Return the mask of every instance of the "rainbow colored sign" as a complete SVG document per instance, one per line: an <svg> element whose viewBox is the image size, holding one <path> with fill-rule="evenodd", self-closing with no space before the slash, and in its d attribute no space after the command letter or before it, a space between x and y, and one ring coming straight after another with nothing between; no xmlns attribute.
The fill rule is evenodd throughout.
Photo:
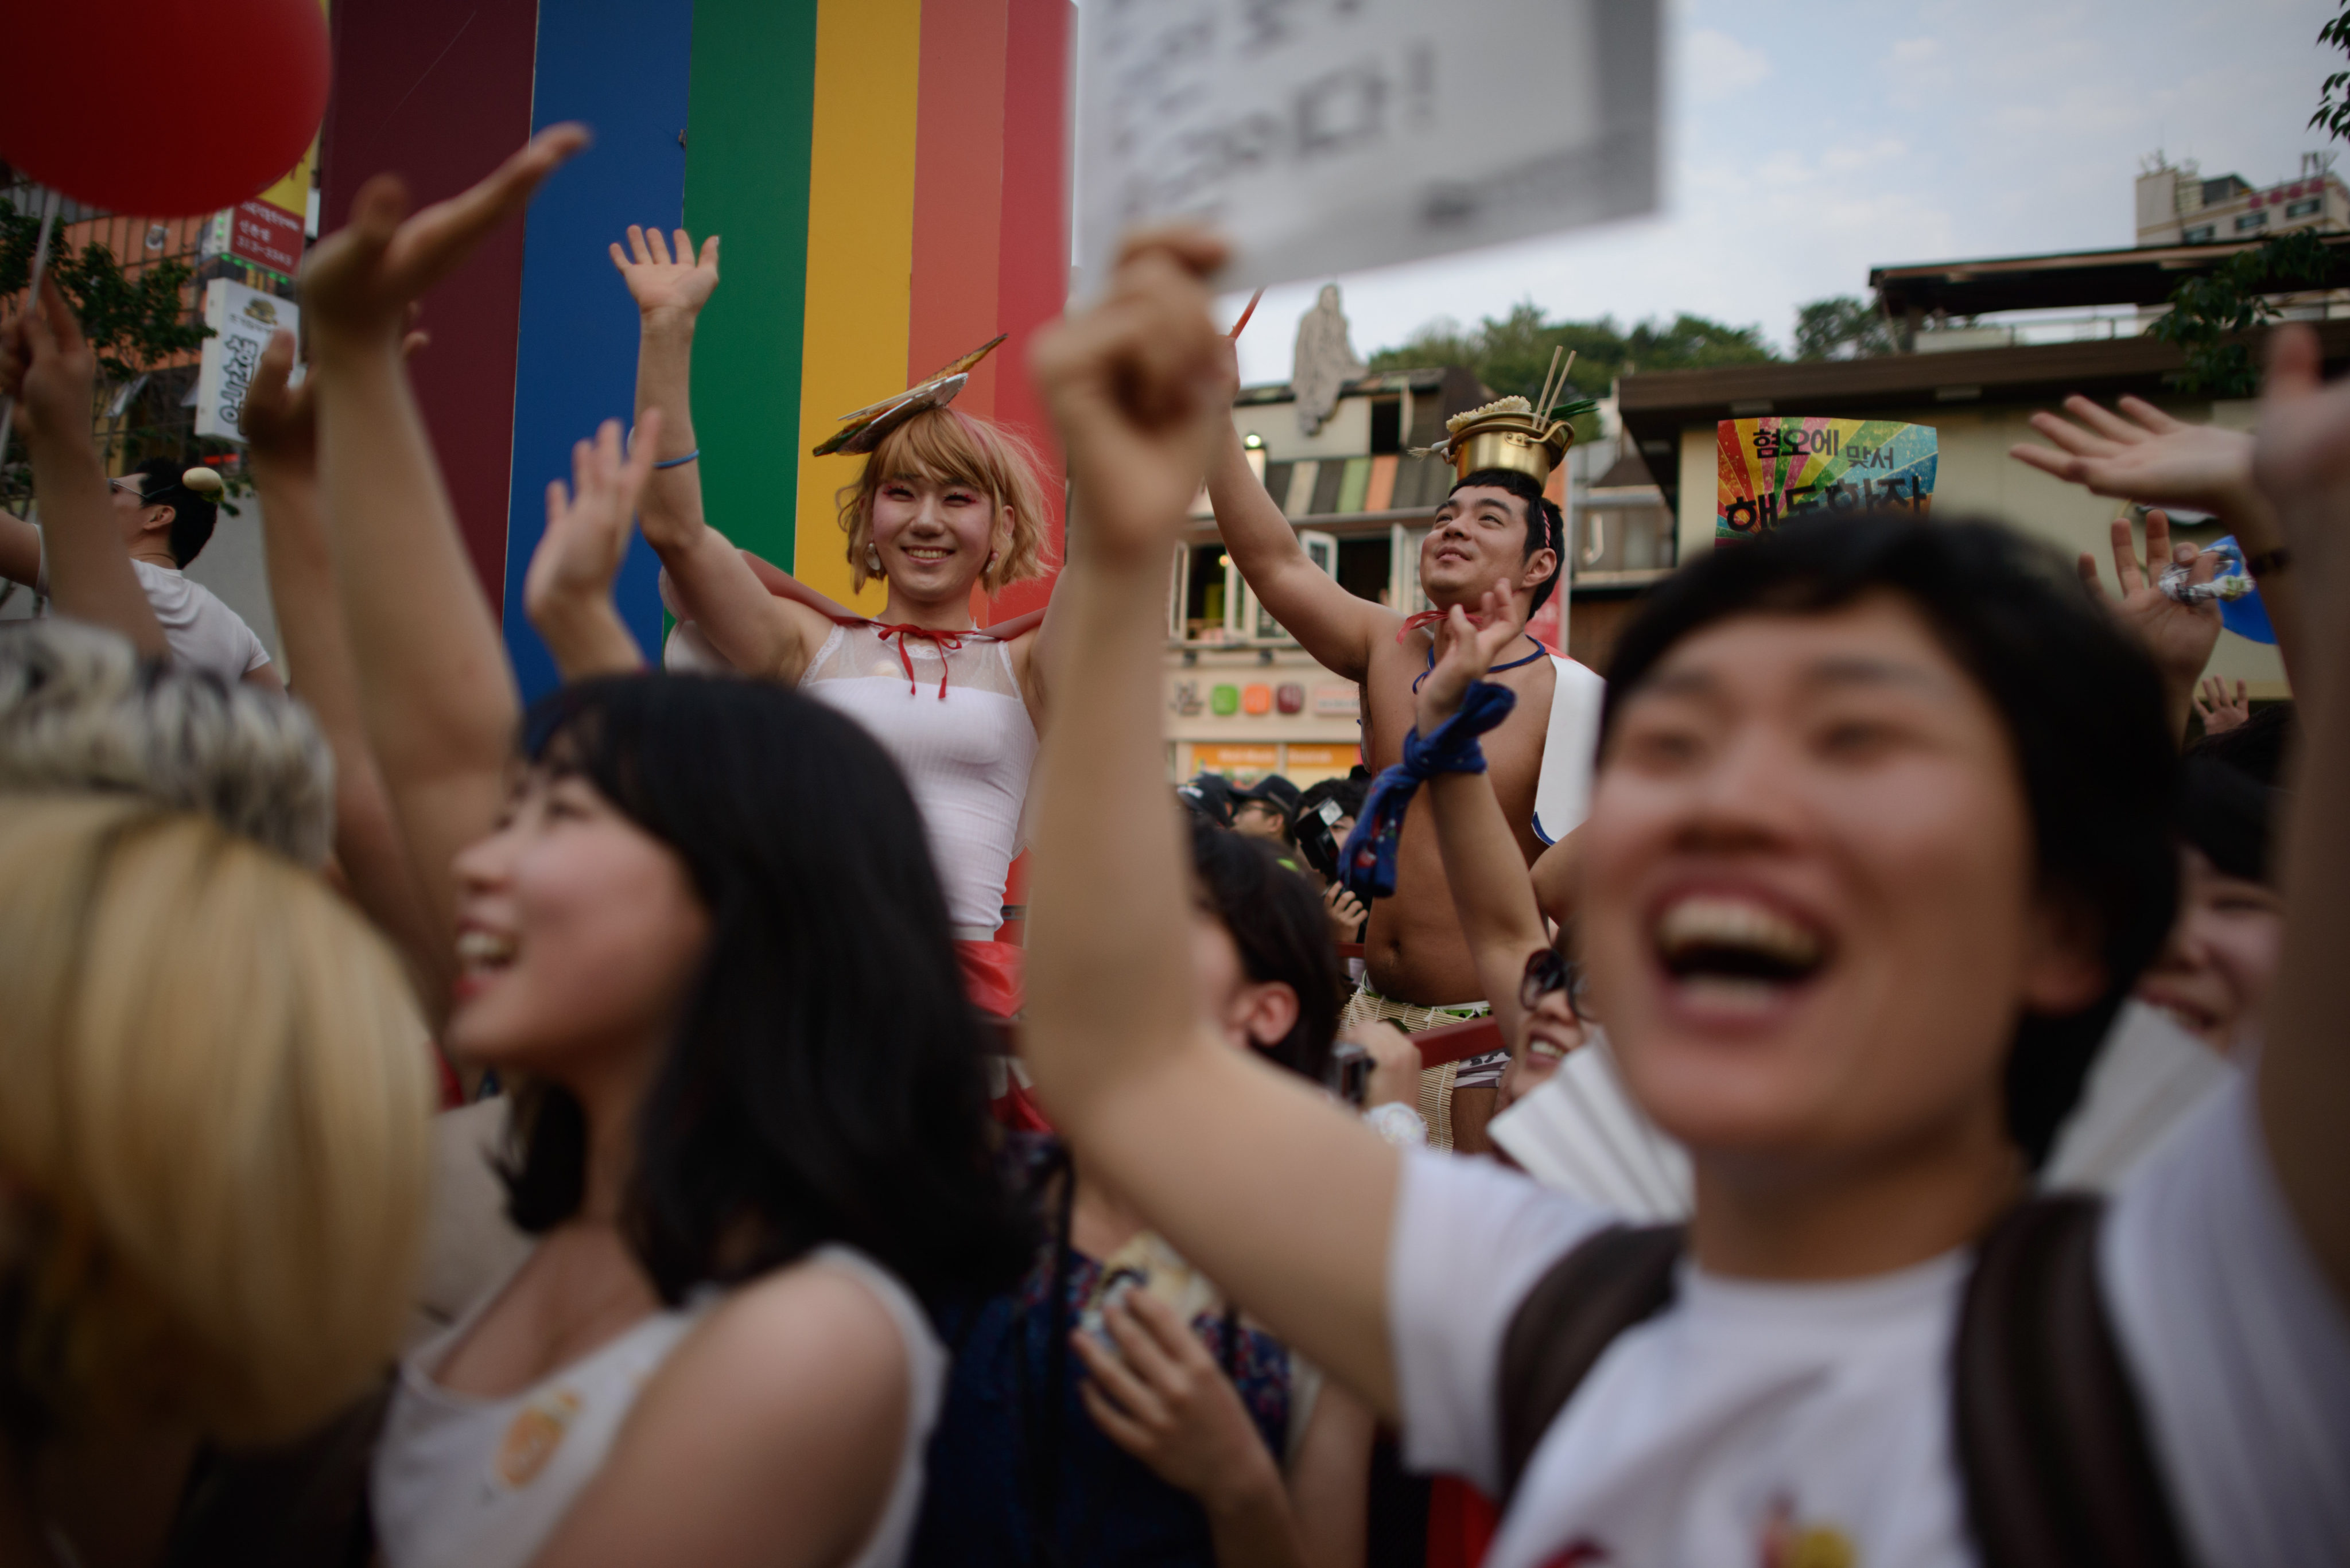
<svg viewBox="0 0 2350 1568"><path fill-rule="evenodd" d="M1766 536L1788 516L1818 510L1928 510L1939 464L1937 431L1932 428L1887 421L1772 416L1719 422L1716 544Z"/></svg>

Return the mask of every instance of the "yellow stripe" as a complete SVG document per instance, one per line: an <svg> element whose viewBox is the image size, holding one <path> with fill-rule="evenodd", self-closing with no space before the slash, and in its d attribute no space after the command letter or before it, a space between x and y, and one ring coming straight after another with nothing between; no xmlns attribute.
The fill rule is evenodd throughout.
<svg viewBox="0 0 2350 1568"><path fill-rule="evenodd" d="M858 475L862 457L804 455L837 428L837 417L905 387L909 343L920 57L920 0L822 0L817 17L802 385L795 575L810 587L848 604L850 576L834 496ZM854 607L876 614L887 597L879 584L869 584Z"/></svg>

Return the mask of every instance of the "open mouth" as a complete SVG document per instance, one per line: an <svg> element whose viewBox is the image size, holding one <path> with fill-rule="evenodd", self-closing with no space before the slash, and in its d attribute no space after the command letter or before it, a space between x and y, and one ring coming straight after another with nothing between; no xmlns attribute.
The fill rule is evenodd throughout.
<svg viewBox="0 0 2350 1568"><path fill-rule="evenodd" d="M900 546L899 553L911 560L922 562L934 562L945 560L954 553L951 547L917 546Z"/></svg>
<svg viewBox="0 0 2350 1568"><path fill-rule="evenodd" d="M1782 1002L1819 972L1827 959L1826 944L1820 932L1775 908L1747 897L1710 892L1683 897L1667 905L1656 919L1654 940L1659 962L1686 1001L1742 1011L1758 1010Z"/></svg>
<svg viewBox="0 0 2350 1568"><path fill-rule="evenodd" d="M478 928L468 928L460 931L454 945L461 981L480 982L511 967L517 954L518 943L509 935Z"/></svg>

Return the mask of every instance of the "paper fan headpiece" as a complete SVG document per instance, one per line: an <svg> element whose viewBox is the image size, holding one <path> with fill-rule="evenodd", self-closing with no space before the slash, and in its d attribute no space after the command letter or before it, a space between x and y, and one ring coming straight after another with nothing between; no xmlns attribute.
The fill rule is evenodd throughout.
<svg viewBox="0 0 2350 1568"><path fill-rule="evenodd" d="M889 432L920 411L948 406L966 385L969 372L1009 336L1001 333L979 348L963 355L933 375L904 391L841 417L841 429L813 449L812 455L860 454L873 451Z"/></svg>
<svg viewBox="0 0 2350 1568"><path fill-rule="evenodd" d="M1445 439L1430 448L1414 450L1414 455L1434 455L1451 462L1458 478L1488 469L1515 470L1530 475L1537 483L1545 483L1574 442L1572 418L1596 406L1588 400L1554 407L1552 399L1566 386L1565 370L1571 370L1573 358L1567 355L1565 370L1560 368L1561 350L1555 350L1539 402L1514 394L1454 415L1447 421Z"/></svg>

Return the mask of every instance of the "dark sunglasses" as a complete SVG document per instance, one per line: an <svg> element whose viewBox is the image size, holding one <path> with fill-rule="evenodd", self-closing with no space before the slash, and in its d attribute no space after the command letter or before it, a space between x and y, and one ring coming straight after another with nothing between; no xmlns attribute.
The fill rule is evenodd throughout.
<svg viewBox="0 0 2350 1568"><path fill-rule="evenodd" d="M1582 1016L1577 1000L1584 981L1580 967L1552 947L1540 949L1529 956L1521 982L1519 997L1522 1009L1533 1012L1544 996L1555 992L1564 993L1570 1010L1578 1019Z"/></svg>

